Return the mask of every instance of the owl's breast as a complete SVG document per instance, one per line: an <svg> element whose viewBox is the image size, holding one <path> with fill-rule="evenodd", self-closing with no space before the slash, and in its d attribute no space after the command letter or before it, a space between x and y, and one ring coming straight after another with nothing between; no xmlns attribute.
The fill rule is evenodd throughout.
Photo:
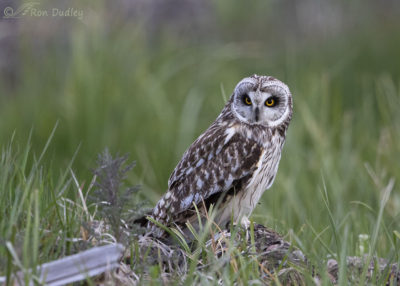
<svg viewBox="0 0 400 286"><path fill-rule="evenodd" d="M264 151L260 157L260 161L258 169L254 173L252 178L246 187L240 200L240 209L243 209L244 214L250 215L253 210L256 206L258 202L265 190L269 189L272 185L278 170L279 163L281 156L282 144L283 146L282 138L279 136L273 136L269 148Z"/></svg>
<svg viewBox="0 0 400 286"><path fill-rule="evenodd" d="M255 171L251 179L247 185L233 196L226 205L221 213L220 222L225 222L230 220L231 213L234 217L234 221L239 221L244 216L249 217L251 214L265 190L270 188L273 182L277 172L281 154L282 144L283 146L282 138L275 138L273 135L271 143L262 153L259 160L258 167Z"/></svg>

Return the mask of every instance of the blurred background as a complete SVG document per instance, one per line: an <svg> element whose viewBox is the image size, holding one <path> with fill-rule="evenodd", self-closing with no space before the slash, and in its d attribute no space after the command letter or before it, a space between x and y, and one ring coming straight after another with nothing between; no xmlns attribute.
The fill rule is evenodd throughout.
<svg viewBox="0 0 400 286"><path fill-rule="evenodd" d="M250 1L227 0L211 1L204 0L30 1L0 0L0 145L2 149L13 137L16 143L24 147L29 139L32 150L39 155L54 126L58 125L46 156L46 167L56 176L67 167L75 152L79 150L72 167L81 181L90 182L97 154L107 147L114 153L128 154L138 164L129 178L131 184L141 184L144 196L154 204L166 189L169 176L187 147L217 116L239 80L254 73L274 76L288 84L294 96L294 117L290 126L277 178L274 185L263 197L253 217L256 221L300 238L297 242L318 256L321 247L314 244L317 235L330 241L328 206L339 230L352 229L348 242L355 247L359 233L370 233L373 228L384 190L390 179L396 180L384 213L384 231L380 237L379 249L385 256L393 245L392 231L400 229L400 167L400 1L374 1L370 0L340 1L329 0L281 1L254 0Z"/></svg>

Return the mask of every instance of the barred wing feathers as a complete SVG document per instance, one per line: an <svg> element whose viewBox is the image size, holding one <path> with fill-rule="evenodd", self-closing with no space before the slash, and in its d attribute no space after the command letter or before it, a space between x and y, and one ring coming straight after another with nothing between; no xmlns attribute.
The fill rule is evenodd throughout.
<svg viewBox="0 0 400 286"><path fill-rule="evenodd" d="M172 218L192 207L193 202L197 204L215 194L225 192L230 190L234 187L243 188L250 179L254 171L257 169L263 149L261 145L255 141L244 137L236 131L236 127L224 128L217 125L213 125L193 143L185 153L172 174L168 182L169 190L158 203L153 211L154 218L165 223L170 222Z"/></svg>

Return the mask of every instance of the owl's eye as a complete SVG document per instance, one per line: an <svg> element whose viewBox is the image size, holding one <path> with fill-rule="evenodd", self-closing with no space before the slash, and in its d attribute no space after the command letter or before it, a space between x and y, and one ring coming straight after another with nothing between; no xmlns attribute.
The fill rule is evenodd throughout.
<svg viewBox="0 0 400 286"><path fill-rule="evenodd" d="M246 93L243 97L243 101L245 105L251 105L252 103L250 98Z"/></svg>
<svg viewBox="0 0 400 286"><path fill-rule="evenodd" d="M277 103L277 99L275 97L271 97L269 98L265 101L265 105L268 107L272 107L276 105Z"/></svg>

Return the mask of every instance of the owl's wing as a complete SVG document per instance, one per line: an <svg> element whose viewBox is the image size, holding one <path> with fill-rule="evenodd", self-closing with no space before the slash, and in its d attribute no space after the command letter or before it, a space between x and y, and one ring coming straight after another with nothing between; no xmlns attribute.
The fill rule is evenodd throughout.
<svg viewBox="0 0 400 286"><path fill-rule="evenodd" d="M263 149L261 145L255 141L244 137L236 131L234 127L228 128L218 128L218 126L211 126L208 130L197 139L188 149L170 177L169 182L169 190L158 203L153 212L156 218L167 221L169 216L174 216L192 207L193 202L197 204L214 194L226 192L236 186L243 185L244 181L248 181L258 166Z"/></svg>

